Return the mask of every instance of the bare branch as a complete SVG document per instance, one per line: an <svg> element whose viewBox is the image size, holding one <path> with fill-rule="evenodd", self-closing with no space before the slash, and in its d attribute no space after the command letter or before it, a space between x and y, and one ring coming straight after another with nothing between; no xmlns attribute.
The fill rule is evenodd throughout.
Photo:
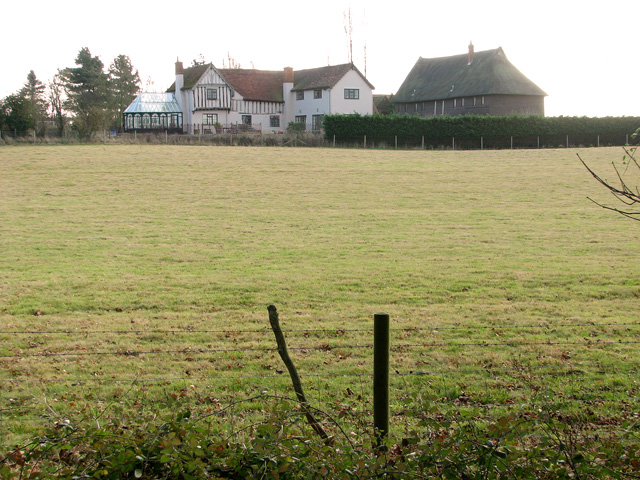
<svg viewBox="0 0 640 480"><path fill-rule="evenodd" d="M620 185L619 187L615 186L595 173L578 154L578 158L590 174L602 185L609 190L611 194L615 196L618 201L628 206L634 206L640 203L640 192L637 186L634 192L630 189L615 163L612 164ZM635 220L640 221L640 211L634 211L622 210L617 208L604 205L588 197L589 200L602 208L616 212L628 218ZM630 165L635 165L640 172L640 164L635 157L636 148L624 148L626 155L623 159L629 159L624 173L626 173Z"/></svg>

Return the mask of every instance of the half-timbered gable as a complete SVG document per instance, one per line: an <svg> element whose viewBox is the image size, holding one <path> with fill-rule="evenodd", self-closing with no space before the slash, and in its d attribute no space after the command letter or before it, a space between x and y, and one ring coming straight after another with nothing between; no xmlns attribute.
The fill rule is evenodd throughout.
<svg viewBox="0 0 640 480"><path fill-rule="evenodd" d="M213 65L209 65L198 81L192 88L193 102L195 110L206 110L219 109L232 110L232 100L234 93L232 88L223 78Z"/></svg>

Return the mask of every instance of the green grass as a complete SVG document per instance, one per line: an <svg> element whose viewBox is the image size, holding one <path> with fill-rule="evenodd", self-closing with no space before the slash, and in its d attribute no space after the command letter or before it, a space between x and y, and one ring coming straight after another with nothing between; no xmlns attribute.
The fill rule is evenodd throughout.
<svg viewBox="0 0 640 480"><path fill-rule="evenodd" d="M363 398L355 404L362 413L370 408L371 341L373 313L384 311L392 316L392 371L407 375L392 376L392 411L411 409L417 392L447 406L468 395L472 403L510 405L529 401L564 402L566 410L580 412L587 401L598 401L598 415L623 417L616 402L635 400L640 325L636 324L639 290L635 223L593 205L586 196L611 202L570 150L459 152L148 146L0 147L0 378L3 384L0 405L10 404L1 443L10 444L37 430L43 419L82 414L87 408L126 409L139 402L163 408L176 391L191 397L204 410L266 390L290 395L289 383L276 352L253 350L276 347L268 327L267 304L277 305L290 346L306 349L292 351L312 403L332 411L347 400L347 388ZM581 156L606 176L614 177L610 162L621 160L621 149L580 150ZM119 351L121 355L46 356L41 353L101 353ZM246 330L225 335L220 330ZM16 334L26 330L44 333Z"/></svg>

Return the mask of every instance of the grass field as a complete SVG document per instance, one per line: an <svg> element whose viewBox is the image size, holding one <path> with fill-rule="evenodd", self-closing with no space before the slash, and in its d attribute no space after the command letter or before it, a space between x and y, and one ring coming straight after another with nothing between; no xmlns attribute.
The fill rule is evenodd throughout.
<svg viewBox="0 0 640 480"><path fill-rule="evenodd" d="M98 146L0 147L0 381L2 444L12 445L35 433L44 423L97 411L97 415L127 415L139 408L168 408L176 394L188 397L204 412L263 391L290 396L289 385L270 333L266 305L276 304L311 403L334 413L346 405L362 422L370 412L372 314L385 311L392 317L392 411L397 429L406 429L411 421L399 414L431 403L446 408L486 407L487 413L531 402L561 402L568 413L589 410L602 425L616 425L636 414L638 349L640 330L637 315L640 282L637 255L637 224L593 205L586 196L613 203L579 163L574 149L464 152L96 145ZM622 162L620 148L579 150L582 157L605 177L614 178L611 162Z"/></svg>

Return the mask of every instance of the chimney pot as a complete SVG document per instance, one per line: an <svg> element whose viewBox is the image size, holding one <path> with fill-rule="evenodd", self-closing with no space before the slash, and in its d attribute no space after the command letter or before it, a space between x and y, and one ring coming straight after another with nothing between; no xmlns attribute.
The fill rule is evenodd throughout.
<svg viewBox="0 0 640 480"><path fill-rule="evenodd" d="M472 61L473 63L474 55L474 47L471 41L468 47L468 65L471 65Z"/></svg>

